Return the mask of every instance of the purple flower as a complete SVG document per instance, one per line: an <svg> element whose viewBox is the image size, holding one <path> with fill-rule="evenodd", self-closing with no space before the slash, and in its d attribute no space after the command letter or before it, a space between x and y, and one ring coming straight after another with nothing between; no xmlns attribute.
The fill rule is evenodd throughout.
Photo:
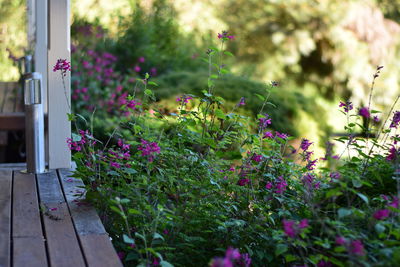
<svg viewBox="0 0 400 267"><path fill-rule="evenodd" d="M314 170L316 165L316 162L319 160L317 159L316 159L312 161L311 160L309 161L308 162L306 166L307 169L310 170Z"/></svg>
<svg viewBox="0 0 400 267"><path fill-rule="evenodd" d="M397 197L393 197L393 201L387 205L390 206L394 208L398 209L400 205L399 199Z"/></svg>
<svg viewBox="0 0 400 267"><path fill-rule="evenodd" d="M272 123L271 119L268 114L265 114L265 117L259 118L259 126L261 129L265 129L266 127Z"/></svg>
<svg viewBox="0 0 400 267"><path fill-rule="evenodd" d="M308 221L307 219L303 219L299 222L298 227L301 229L303 229L308 227L309 226Z"/></svg>
<svg viewBox="0 0 400 267"><path fill-rule="evenodd" d="M261 162L262 160L262 155L254 154L253 155L251 158L251 160L255 161L256 162Z"/></svg>
<svg viewBox="0 0 400 267"><path fill-rule="evenodd" d="M295 222L291 220L283 220L283 226L285 234L290 237L293 238L296 236L297 232L295 228Z"/></svg>
<svg viewBox="0 0 400 267"><path fill-rule="evenodd" d="M219 39L228 40L228 39L233 40L235 37L236 36L230 35L229 36L227 31L222 31L222 33L218 33L218 37Z"/></svg>
<svg viewBox="0 0 400 267"><path fill-rule="evenodd" d="M341 101L339 104L339 107L343 107L343 108L346 113L353 109L353 105L352 102L348 101L345 103Z"/></svg>
<svg viewBox="0 0 400 267"><path fill-rule="evenodd" d="M379 117L377 116L373 116L373 121L377 123L380 121Z"/></svg>
<svg viewBox="0 0 400 267"><path fill-rule="evenodd" d="M176 100L178 102L182 102L186 104L190 101L189 100L193 99L193 98L189 96L184 95L181 97L177 97Z"/></svg>
<svg viewBox="0 0 400 267"><path fill-rule="evenodd" d="M377 220L383 220L390 216L390 211L387 209L383 209L376 211L373 215L373 217Z"/></svg>
<svg viewBox="0 0 400 267"><path fill-rule="evenodd" d="M141 105L141 103L137 101L133 100L126 100L128 101L126 105L127 108L134 110L138 107L137 106Z"/></svg>
<svg viewBox="0 0 400 267"><path fill-rule="evenodd" d="M143 57L139 57L138 62L143 63L145 62L145 58Z"/></svg>
<svg viewBox="0 0 400 267"><path fill-rule="evenodd" d="M157 68L153 67L150 69L150 72L151 76L157 76Z"/></svg>
<svg viewBox="0 0 400 267"><path fill-rule="evenodd" d="M359 240L355 240L351 242L350 246L350 250L349 252L353 254L358 256L362 256L365 255L364 247L361 241Z"/></svg>
<svg viewBox="0 0 400 267"><path fill-rule="evenodd" d="M312 142L311 142L307 139L303 138L301 143L300 147L303 151L307 151L309 147L314 143Z"/></svg>
<svg viewBox="0 0 400 267"><path fill-rule="evenodd" d="M263 139L268 138L273 139L274 137L274 135L270 132L268 131L264 133L263 138Z"/></svg>
<svg viewBox="0 0 400 267"><path fill-rule="evenodd" d="M244 179L241 179L236 183L240 186L244 186L250 183L250 180L246 178L242 178Z"/></svg>
<svg viewBox="0 0 400 267"><path fill-rule="evenodd" d="M123 260L125 256L125 252L124 252L121 251L117 253L118 256L120 260Z"/></svg>
<svg viewBox="0 0 400 267"><path fill-rule="evenodd" d="M389 153L386 157L386 160L391 161L396 159L397 157L397 153L398 153L396 148L393 146L392 146L389 151Z"/></svg>
<svg viewBox="0 0 400 267"><path fill-rule="evenodd" d="M361 109L360 107L358 114L363 117L366 118L370 118L370 113L368 108L366 107L362 107Z"/></svg>
<svg viewBox="0 0 400 267"><path fill-rule="evenodd" d="M155 156L153 155L160 153L160 148L156 142L149 142L143 139L142 138L141 143L142 145L138 147L138 150L142 151L141 155L143 156L147 156L149 162L153 162Z"/></svg>
<svg viewBox="0 0 400 267"><path fill-rule="evenodd" d="M65 59L58 59L56 63L53 68L53 72L57 72L55 71L60 70L63 76L66 76L66 72L69 71L71 71L71 67L70 62L69 62Z"/></svg>
<svg viewBox="0 0 400 267"><path fill-rule="evenodd" d="M281 194L286 191L286 189L287 185L288 185L283 177L284 176L279 176L278 179L278 181L275 186L275 193L280 194Z"/></svg>
<svg viewBox="0 0 400 267"><path fill-rule="evenodd" d="M400 122L400 111L395 111L393 116L392 121L390 125L390 128L397 128Z"/></svg>
<svg viewBox="0 0 400 267"><path fill-rule="evenodd" d="M276 136L283 139L286 139L290 136L288 134L282 133L281 133L277 131L275 134Z"/></svg>
<svg viewBox="0 0 400 267"><path fill-rule="evenodd" d="M341 178L341 174L338 172L331 172L329 176L330 176L331 179L333 179L337 180Z"/></svg>
<svg viewBox="0 0 400 267"><path fill-rule="evenodd" d="M110 164L111 167L114 167L119 169L121 166L119 163L111 161Z"/></svg>
<svg viewBox="0 0 400 267"><path fill-rule="evenodd" d="M333 266L331 262L329 261L321 260L317 263L317 267L331 267Z"/></svg>
<svg viewBox="0 0 400 267"><path fill-rule="evenodd" d="M245 105L245 98L243 97L241 97L240 101L237 105L238 107L241 106Z"/></svg>
<svg viewBox="0 0 400 267"><path fill-rule="evenodd" d="M135 72L140 72L141 70L142 69L138 66L135 66L134 69Z"/></svg>

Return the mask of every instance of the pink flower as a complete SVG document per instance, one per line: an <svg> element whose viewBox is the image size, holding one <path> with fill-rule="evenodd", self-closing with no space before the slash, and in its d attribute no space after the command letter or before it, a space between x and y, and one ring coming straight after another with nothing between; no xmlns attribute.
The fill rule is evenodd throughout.
<svg viewBox="0 0 400 267"><path fill-rule="evenodd" d="M135 66L134 69L135 72L140 72L141 70L142 69L138 66Z"/></svg>
<svg viewBox="0 0 400 267"><path fill-rule="evenodd" d="M299 225L298 225L300 229L303 229L308 227L309 226L308 221L307 219L302 219L299 223Z"/></svg>
<svg viewBox="0 0 400 267"><path fill-rule="evenodd" d="M267 188L265 189L271 189L273 185L271 182L268 182L265 187Z"/></svg>
<svg viewBox="0 0 400 267"><path fill-rule="evenodd" d="M160 148L156 142L149 142L143 139L142 138L141 143L142 145L138 147L138 150L142 151L141 155L143 156L147 156L149 162L153 162L155 155L153 154L157 154L160 153Z"/></svg>
<svg viewBox="0 0 400 267"><path fill-rule="evenodd" d="M387 209L383 209L376 211L373 215L373 217L377 220L383 220L390 216L390 211Z"/></svg>
<svg viewBox="0 0 400 267"><path fill-rule="evenodd" d="M345 238L341 236L337 236L335 240L335 242L337 245L341 245L342 246L346 244L346 240Z"/></svg>
<svg viewBox="0 0 400 267"><path fill-rule="evenodd" d="M252 160L256 162L261 162L262 160L262 155L255 154L251 157L251 161Z"/></svg>
<svg viewBox="0 0 400 267"><path fill-rule="evenodd" d="M230 35L229 36L227 31L223 31L222 33L218 33L218 38L221 39L225 39L223 40L228 39L233 40L235 37L236 36Z"/></svg>
<svg viewBox="0 0 400 267"><path fill-rule="evenodd" d="M240 186L244 186L250 183L250 180L246 178L242 178L244 179L240 179L237 184Z"/></svg>
<svg viewBox="0 0 400 267"><path fill-rule="evenodd" d="M349 252L353 254L358 256L362 256L365 255L364 247L361 241L359 240L355 240L351 242L350 246L350 250Z"/></svg>
<svg viewBox="0 0 400 267"><path fill-rule="evenodd" d="M139 57L138 62L143 63L145 62L145 58L143 57Z"/></svg>
<svg viewBox="0 0 400 267"><path fill-rule="evenodd" d="M285 234L290 237L293 238L296 236L295 222L291 220L283 220L283 226Z"/></svg>
<svg viewBox="0 0 400 267"><path fill-rule="evenodd" d="M114 167L119 169L121 166L119 163L111 161L110 164L111 167Z"/></svg>
<svg viewBox="0 0 400 267"><path fill-rule="evenodd" d="M53 72L57 72L55 71L60 70L63 76L66 76L66 72L69 71L71 71L71 67L70 62L69 62L65 59L58 59L56 63L53 68Z"/></svg>

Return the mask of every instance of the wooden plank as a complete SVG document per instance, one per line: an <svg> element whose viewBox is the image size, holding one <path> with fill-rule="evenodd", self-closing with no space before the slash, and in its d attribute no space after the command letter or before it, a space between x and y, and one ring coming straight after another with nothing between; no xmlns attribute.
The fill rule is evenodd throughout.
<svg viewBox="0 0 400 267"><path fill-rule="evenodd" d="M54 171L47 174L42 174L38 175L38 185L41 202L44 207L43 219L46 238L47 240L50 265L60 267L64 267L75 266L73 267L85 266L85 262L81 251L80 246L69 212L67 205L65 202L56 172Z"/></svg>
<svg viewBox="0 0 400 267"><path fill-rule="evenodd" d="M46 255L45 246L45 239L38 237L18 237L13 239L13 267L25 267L27 266L32 267L43 267L48 266Z"/></svg>
<svg viewBox="0 0 400 267"><path fill-rule="evenodd" d="M13 230L12 237L43 237L37 196L35 176L32 174L24 174L17 171L14 172L13 187Z"/></svg>
<svg viewBox="0 0 400 267"><path fill-rule="evenodd" d="M52 266L63 267L68 267L72 266L76 267L85 266L84 260L76 234L69 213L66 203L49 203L45 205L48 209L43 216L45 232L48 245L48 251L50 263Z"/></svg>
<svg viewBox="0 0 400 267"><path fill-rule="evenodd" d="M0 266L5 267L10 266L11 236L11 199L12 171L2 170L4 171L0 171Z"/></svg>
<svg viewBox="0 0 400 267"><path fill-rule="evenodd" d="M67 113L71 113L69 106L70 100L70 72L67 72L64 78L65 83L62 82L60 72L53 72L53 67L60 58L70 61L70 0L59 0L55 1L48 1L49 9L49 37L48 41L49 45L47 74L48 76L47 98L48 110L48 143L49 169L66 168L71 168L71 153L66 144L66 140L71 136L71 123L68 119Z"/></svg>
<svg viewBox="0 0 400 267"><path fill-rule="evenodd" d="M0 130L21 130L25 129L25 113L21 112L16 112L14 113L0 113Z"/></svg>
<svg viewBox="0 0 400 267"><path fill-rule="evenodd" d="M99 267L122 267L123 265L118 257L116 252L111 243L108 234L103 234L101 235L90 235L80 236L80 238L83 249L88 265L88 266Z"/></svg>
<svg viewBox="0 0 400 267"><path fill-rule="evenodd" d="M47 173L39 174L37 174L38 188L39 186L40 195L40 199L41 203L47 204L48 203L58 203L65 202L58 179L57 174L55 170L52 170Z"/></svg>
<svg viewBox="0 0 400 267"><path fill-rule="evenodd" d="M79 188L84 186L82 180L70 177L71 171L67 169L60 169L58 170L61 183L63 187L66 199L70 208L71 214L73 218L74 224L78 235L99 234L106 234L104 227L95 209L87 203L82 202L84 199L84 195L85 191L84 188Z"/></svg>
<svg viewBox="0 0 400 267"><path fill-rule="evenodd" d="M7 83L6 86L6 92L5 101L3 109L3 113L14 112L14 108L16 99L16 83Z"/></svg>

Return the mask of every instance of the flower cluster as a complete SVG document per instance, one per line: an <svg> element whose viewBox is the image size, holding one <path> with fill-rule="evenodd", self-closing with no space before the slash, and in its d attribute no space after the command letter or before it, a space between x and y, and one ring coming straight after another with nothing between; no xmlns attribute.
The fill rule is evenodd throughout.
<svg viewBox="0 0 400 267"><path fill-rule="evenodd" d="M314 152L313 151L309 151L309 147L314 143L312 142L311 142L307 139L303 138L301 143L299 147L303 150L301 154L303 158L304 161L306 161L306 169L310 171L315 169L318 159L312 160L311 157Z"/></svg>
<svg viewBox="0 0 400 267"><path fill-rule="evenodd" d="M177 102L183 102L181 103L185 104L189 103L189 100L194 99L190 96L182 95L184 96L178 97L176 99Z"/></svg>
<svg viewBox="0 0 400 267"><path fill-rule="evenodd" d="M53 68L53 72L60 70L63 76L66 76L67 71L71 71L71 67L70 62L69 62L65 59L58 59L55 66Z"/></svg>
<svg viewBox="0 0 400 267"><path fill-rule="evenodd" d="M218 33L218 37L219 39L228 40L233 40L235 37L233 35L229 35L227 31L222 31L222 33Z"/></svg>
<svg viewBox="0 0 400 267"><path fill-rule="evenodd" d="M310 190L314 188L317 189L320 187L320 183L318 180L316 183L314 175L310 174L312 173L307 173L303 176L302 181L303 183L308 190Z"/></svg>
<svg viewBox="0 0 400 267"><path fill-rule="evenodd" d="M108 158L111 167L120 168L121 166L121 161L127 161L131 158L130 151L130 146L129 144L125 144L122 139L119 139L117 143L118 147L115 149L109 149L108 152ZM124 164L126 167L130 167L129 163Z"/></svg>
<svg viewBox="0 0 400 267"><path fill-rule="evenodd" d="M91 140L93 139L88 130L84 131L83 130L79 130L78 132L79 134L76 141L75 141L71 138L67 138L67 142L68 146L71 151L76 151L78 152L82 150L84 145L88 143L89 145L93 146L97 143L96 142L95 140Z"/></svg>
<svg viewBox="0 0 400 267"><path fill-rule="evenodd" d="M276 190L274 192L278 194L281 194L285 192L288 185L286 181L283 177L284 176L279 176L277 180L276 180L274 184L271 182L267 182L266 186L264 187L268 190L269 190L273 188Z"/></svg>
<svg viewBox="0 0 400 267"><path fill-rule="evenodd" d="M353 109L353 105L352 102L348 101L345 103L341 101L340 100L339 107L343 107L344 111L344 112L348 113L349 111Z"/></svg>
<svg viewBox="0 0 400 267"><path fill-rule="evenodd" d="M362 242L359 240L348 240L345 238L341 236L337 236L339 237L336 237L335 243L340 246L344 246L350 254L356 255L357 256L361 256L365 255L364 247Z"/></svg>
<svg viewBox="0 0 400 267"><path fill-rule="evenodd" d="M148 158L148 162L153 162L155 155L153 154L157 154L160 153L160 148L156 142L149 142L143 139L141 141L142 146L141 144L138 148L142 153L141 154L142 156L146 156Z"/></svg>
<svg viewBox="0 0 400 267"><path fill-rule="evenodd" d="M295 221L291 220L283 220L282 222L284 231L287 236L291 238L295 238L301 231L309 226L308 221L307 219L304 219L297 223Z"/></svg>
<svg viewBox="0 0 400 267"><path fill-rule="evenodd" d="M260 118L259 119L259 125L260 129L264 129L270 125L272 124L272 120L267 113L266 115L265 113L264 117Z"/></svg>
<svg viewBox="0 0 400 267"><path fill-rule="evenodd" d="M390 128L396 128L396 130L400 122L400 111L397 111L395 112L394 113L391 124L390 123Z"/></svg>
<svg viewBox="0 0 400 267"><path fill-rule="evenodd" d="M250 267L251 263L251 259L250 257L247 253L243 254L240 254L239 249L235 249L230 247L226 250L225 255L225 257L220 257L214 258L210 264L210 267Z"/></svg>

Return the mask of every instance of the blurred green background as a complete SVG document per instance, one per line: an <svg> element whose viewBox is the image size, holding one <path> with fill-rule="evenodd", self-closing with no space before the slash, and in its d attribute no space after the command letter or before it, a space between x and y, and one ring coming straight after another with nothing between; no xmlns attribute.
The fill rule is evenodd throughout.
<svg viewBox="0 0 400 267"><path fill-rule="evenodd" d="M373 109L386 111L399 93L400 65L399 57L400 49L400 1L392 0L198 0L130 0L72 0L72 44L80 49L81 54L90 49L109 52L116 56L115 71L124 75L131 75L140 57L146 58L138 75L143 75L145 71L155 70L154 79L160 85L155 91L156 97L168 108L178 95L184 93L198 93L207 86L207 66L200 60L209 46L216 44L218 31L227 30L237 38L229 44L229 49L236 57L228 62L232 73L218 82L217 91L229 102L234 103L243 96L247 99L244 113L256 113L260 104L254 94L261 92L270 81L279 81L279 86L272 96L272 101L277 107L268 111L272 116L275 129L296 136L308 137L322 147L331 133L343 131L344 119L338 110L338 101L351 100L357 107L366 106L372 78L377 65L384 65L383 70L375 85ZM9 56L10 52L19 58L26 53L26 21L19 19L25 15L25 0L0 0L0 81L18 80L18 71ZM76 57L71 65L82 64ZM72 75L78 75L80 71L77 67ZM110 90L105 85L101 90Z"/></svg>

